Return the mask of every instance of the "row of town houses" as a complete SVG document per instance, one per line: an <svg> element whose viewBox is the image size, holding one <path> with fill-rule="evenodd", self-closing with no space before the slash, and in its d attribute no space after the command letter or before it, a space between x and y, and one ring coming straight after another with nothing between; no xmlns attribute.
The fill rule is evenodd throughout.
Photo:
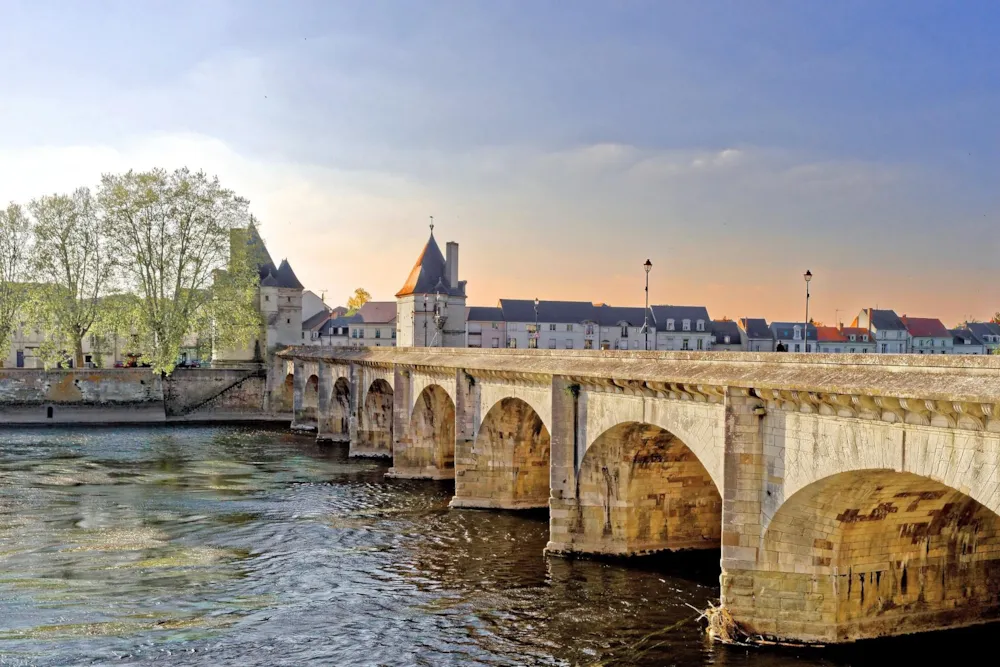
<svg viewBox="0 0 1000 667"><path fill-rule="evenodd" d="M368 302L354 314L339 308L304 319L300 344L359 347L385 346L610 350L772 351L842 353L988 354L1000 347L1000 325L990 322L969 322L950 330L938 319L899 315L893 310L862 308L850 326L821 326L799 322L768 322L762 318L712 320L705 306L654 305L649 307L621 307L582 301L502 299L493 307L466 306L466 282L459 280L457 243L447 243L447 257L440 252L432 232L395 301Z"/></svg>
<svg viewBox="0 0 1000 667"><path fill-rule="evenodd" d="M763 318L749 318L712 320L704 306L684 306L618 307L587 302L501 299L496 307L466 307L464 347L485 348L660 350L772 351L842 353L988 354L1000 347L1000 325L992 322L968 322L957 328L948 328L937 318L912 317L883 309L863 309L849 326L821 326L799 322L768 322ZM343 311L318 315L303 324L303 342L308 345L367 347L397 345L396 302L370 302L350 316ZM418 328L414 346L435 346L432 327L424 327L424 341Z"/></svg>

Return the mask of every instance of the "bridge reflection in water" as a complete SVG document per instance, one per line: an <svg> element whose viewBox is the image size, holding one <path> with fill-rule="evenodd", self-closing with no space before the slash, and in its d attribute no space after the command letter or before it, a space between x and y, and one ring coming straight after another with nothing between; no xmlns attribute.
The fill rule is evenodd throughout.
<svg viewBox="0 0 1000 667"><path fill-rule="evenodd" d="M374 348L359 350L289 348L278 356L269 376L268 409L290 418L292 427L349 442L352 456L391 455L394 478L456 479L453 507L514 509L549 506L549 554L640 555L679 550L721 548L721 601L733 633L753 639L833 643L969 625L994 620L1000 613L1000 359L994 357L420 349Z"/></svg>

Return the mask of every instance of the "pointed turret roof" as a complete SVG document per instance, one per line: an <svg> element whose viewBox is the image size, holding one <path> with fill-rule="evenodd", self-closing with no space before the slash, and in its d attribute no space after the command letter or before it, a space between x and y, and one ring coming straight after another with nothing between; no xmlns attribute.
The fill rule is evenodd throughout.
<svg viewBox="0 0 1000 667"><path fill-rule="evenodd" d="M458 289L451 288L446 274L446 264L445 259L433 235L433 229L429 239L417 260L404 285L395 297L401 297L416 294L434 294L436 290L448 294L464 294L461 282Z"/></svg>
<svg viewBox="0 0 1000 667"><path fill-rule="evenodd" d="M279 283L270 270L269 270L264 278L260 280L260 286L267 287L278 287Z"/></svg>
<svg viewBox="0 0 1000 667"><path fill-rule="evenodd" d="M277 280L280 287L284 288L303 289L303 285L298 280L287 259L283 259L275 274Z"/></svg>

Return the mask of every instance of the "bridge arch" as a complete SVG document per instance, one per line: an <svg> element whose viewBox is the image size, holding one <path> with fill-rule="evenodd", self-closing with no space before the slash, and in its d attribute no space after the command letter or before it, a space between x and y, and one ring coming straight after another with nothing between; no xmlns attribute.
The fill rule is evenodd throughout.
<svg viewBox="0 0 1000 667"><path fill-rule="evenodd" d="M708 471L690 447L672 432L654 424L639 422L625 422L614 425L600 434L586 452L578 470L575 515L571 518L568 537L570 551L626 555L637 555L669 550L718 548L721 544L722 502L720 492Z"/></svg>
<svg viewBox="0 0 1000 667"><path fill-rule="evenodd" d="M507 397L496 402L483 418L473 441L460 443L456 456L456 490L452 507L470 507L515 509L548 507L549 491L550 433L537 411L527 402L519 398Z"/></svg>
<svg viewBox="0 0 1000 667"><path fill-rule="evenodd" d="M389 382L383 378L375 378L365 391L358 427L357 443L352 443L352 455L386 457L391 457L393 449L393 414L394 396L393 389Z"/></svg>
<svg viewBox="0 0 1000 667"><path fill-rule="evenodd" d="M808 641L844 641L966 625L1000 618L1000 515L955 488L920 475L884 469L846 471L817 480L792 495L777 510L764 534L753 583L756 631L765 634L795 636Z"/></svg>
<svg viewBox="0 0 1000 667"><path fill-rule="evenodd" d="M454 479L456 419L455 403L446 389L439 384L427 384L417 396L411 413L405 438L399 440L393 450L393 467L389 472L389 476L409 478Z"/></svg>
<svg viewBox="0 0 1000 667"><path fill-rule="evenodd" d="M285 376L283 381L274 393L270 406L271 412L278 415L287 414L291 414L294 409L294 373L288 372Z"/></svg>
<svg viewBox="0 0 1000 667"><path fill-rule="evenodd" d="M320 439L338 442L349 442L350 406L350 386L346 377L338 376L333 383L327 405L321 410L322 422L319 429Z"/></svg>

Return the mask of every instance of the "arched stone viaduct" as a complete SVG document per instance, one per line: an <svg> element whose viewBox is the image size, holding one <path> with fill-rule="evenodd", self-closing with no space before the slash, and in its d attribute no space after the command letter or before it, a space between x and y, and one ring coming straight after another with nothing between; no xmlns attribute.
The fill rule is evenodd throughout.
<svg viewBox="0 0 1000 667"><path fill-rule="evenodd" d="M550 553L636 555L675 549L721 549L721 603L747 635L806 642L837 642L967 625L998 619L1000 606L1000 358L989 357L417 349L328 350L294 347L280 354L269 377L269 410L289 414L294 428L316 430L319 439L349 442L351 455L392 457L391 477L455 479L455 508L550 508Z"/></svg>

